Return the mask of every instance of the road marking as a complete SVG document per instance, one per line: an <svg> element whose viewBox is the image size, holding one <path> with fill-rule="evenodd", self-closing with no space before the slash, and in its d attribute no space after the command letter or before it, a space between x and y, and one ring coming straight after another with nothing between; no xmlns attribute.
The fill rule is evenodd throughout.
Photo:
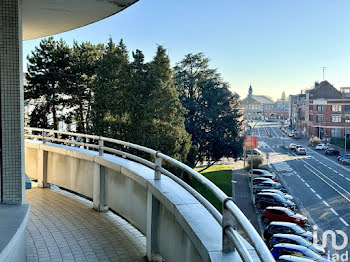
<svg viewBox="0 0 350 262"><path fill-rule="evenodd" d="M330 206L327 202L323 200L323 202L327 207L331 207Z"/></svg>
<svg viewBox="0 0 350 262"><path fill-rule="evenodd" d="M301 178L301 181L305 183L305 180Z"/></svg>
<svg viewBox="0 0 350 262"><path fill-rule="evenodd" d="M308 170L318 177L323 181L329 186L342 196L349 202L350 202L350 199L347 197L337 189L326 181L326 180L321 177L307 166L305 165L304 165ZM345 191L348 193L349 193L349 192L343 189Z"/></svg>
<svg viewBox="0 0 350 262"><path fill-rule="evenodd" d="M344 175L342 174L338 174L342 177L344 177Z"/></svg>
<svg viewBox="0 0 350 262"><path fill-rule="evenodd" d="M339 214L332 208L329 209L337 216L339 216Z"/></svg>
<svg viewBox="0 0 350 262"><path fill-rule="evenodd" d="M349 181L350 181L350 179L346 177L344 178Z"/></svg>
<svg viewBox="0 0 350 262"><path fill-rule="evenodd" d="M345 226L349 226L349 224L341 217L338 218L343 222Z"/></svg>
<svg viewBox="0 0 350 262"><path fill-rule="evenodd" d="M306 186L310 188L310 185L307 183L305 183Z"/></svg>
<svg viewBox="0 0 350 262"><path fill-rule="evenodd" d="M320 199L322 199L322 197L318 194L315 195Z"/></svg>
<svg viewBox="0 0 350 262"><path fill-rule="evenodd" d="M312 188L310 186L310 190L314 193L316 193L316 191Z"/></svg>

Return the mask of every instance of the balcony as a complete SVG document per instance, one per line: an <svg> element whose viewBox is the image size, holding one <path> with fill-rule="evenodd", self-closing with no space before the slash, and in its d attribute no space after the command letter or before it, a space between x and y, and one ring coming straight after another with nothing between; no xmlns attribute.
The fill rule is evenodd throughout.
<svg viewBox="0 0 350 262"><path fill-rule="evenodd" d="M203 176L180 162L154 150L122 141L108 138L33 128L26 128L25 154L26 162L26 173L33 179L37 179L39 188L31 189L27 194L27 198L32 207L32 211L27 228L27 239L28 261L33 261L37 258L47 259L53 257L60 261L65 258L78 261L92 257L97 261L142 261L146 256L149 261L156 255L170 261L275 261L259 235L249 221L230 198ZM187 184L164 167L173 166L187 173L207 187L223 204L223 215L216 210L208 201ZM149 155L148 159L126 152L128 148ZM243 229L249 239L245 239L235 231L238 225ZM71 192L56 188L63 188Z"/></svg>

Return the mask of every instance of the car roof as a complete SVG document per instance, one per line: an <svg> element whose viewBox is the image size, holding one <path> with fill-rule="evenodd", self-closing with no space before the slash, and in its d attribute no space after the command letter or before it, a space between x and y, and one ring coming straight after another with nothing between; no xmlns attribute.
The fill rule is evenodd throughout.
<svg viewBox="0 0 350 262"><path fill-rule="evenodd" d="M281 261L283 259L289 262L313 262L314 260L304 257L300 257L288 255L282 255L284 256L280 256L279 259Z"/></svg>
<svg viewBox="0 0 350 262"><path fill-rule="evenodd" d="M267 193L261 192L263 193L258 193L257 196L267 196L265 195L274 196L280 196L276 193Z"/></svg>
<svg viewBox="0 0 350 262"><path fill-rule="evenodd" d="M282 244L277 244L272 247L275 248L286 248L290 249L299 250L304 252L308 250L308 248L303 246L293 244L285 243L280 243Z"/></svg>
<svg viewBox="0 0 350 262"><path fill-rule="evenodd" d="M263 169L253 169L253 171L266 172L271 173L267 170Z"/></svg>
<svg viewBox="0 0 350 262"><path fill-rule="evenodd" d="M298 226L294 223L288 222L278 221L274 221L270 223L270 225L275 226L275 225L278 226L278 225L285 226L289 226L291 227Z"/></svg>
<svg viewBox="0 0 350 262"><path fill-rule="evenodd" d="M266 210L268 209L271 210L281 210L284 211L289 209L285 207L273 206L269 206L271 207L267 207Z"/></svg>
<svg viewBox="0 0 350 262"><path fill-rule="evenodd" d="M277 234L273 234L273 237L278 237L290 239L295 240L299 238L303 239L304 238L298 235L292 234L285 234L279 233Z"/></svg>

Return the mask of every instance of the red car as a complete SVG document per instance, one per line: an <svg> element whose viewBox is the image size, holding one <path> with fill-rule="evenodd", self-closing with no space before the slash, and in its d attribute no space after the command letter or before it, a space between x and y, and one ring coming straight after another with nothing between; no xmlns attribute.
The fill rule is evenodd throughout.
<svg viewBox="0 0 350 262"><path fill-rule="evenodd" d="M304 216L300 214L294 212L288 208L283 207L279 207L275 206L277 207L267 207L263 214L262 213L262 218L263 222L268 224L272 221L278 221L291 222L300 225L305 225L307 221L307 217Z"/></svg>

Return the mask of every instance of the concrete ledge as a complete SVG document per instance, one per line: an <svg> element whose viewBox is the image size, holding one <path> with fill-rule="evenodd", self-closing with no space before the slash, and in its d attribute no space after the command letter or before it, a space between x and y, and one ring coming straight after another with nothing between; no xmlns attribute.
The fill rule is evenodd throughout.
<svg viewBox="0 0 350 262"><path fill-rule="evenodd" d="M0 261L9 262L17 262L26 261L25 242L25 233L26 225L29 217L29 213L30 207L26 204L21 206L13 205L0 205Z"/></svg>
<svg viewBox="0 0 350 262"><path fill-rule="evenodd" d="M208 262L241 261L237 252L222 253L222 228L202 204L176 182L164 175L160 180L154 180L154 170L143 165L114 155L106 154L99 156L98 152L69 146L46 143L46 145L40 145L38 149L47 151L49 155L48 170L48 182L55 181L57 186L63 186L71 190L90 196L93 192L81 192L85 189L93 188L82 185L92 183L91 170L85 169L84 165L90 166L92 162L105 168L105 204L113 210L128 220L146 235L146 222L147 192L151 193L154 198L160 203L159 213L157 217L156 244L161 255L168 261L204 261ZM251 253L255 261L259 261L254 249L242 238L243 242ZM61 171L53 171L52 167L61 167ZM33 150L28 150L29 154L34 154ZM35 165L34 161L27 165ZM28 168L28 170L36 170L36 168ZM53 179L57 176L61 179ZM26 146L30 144L27 140Z"/></svg>

